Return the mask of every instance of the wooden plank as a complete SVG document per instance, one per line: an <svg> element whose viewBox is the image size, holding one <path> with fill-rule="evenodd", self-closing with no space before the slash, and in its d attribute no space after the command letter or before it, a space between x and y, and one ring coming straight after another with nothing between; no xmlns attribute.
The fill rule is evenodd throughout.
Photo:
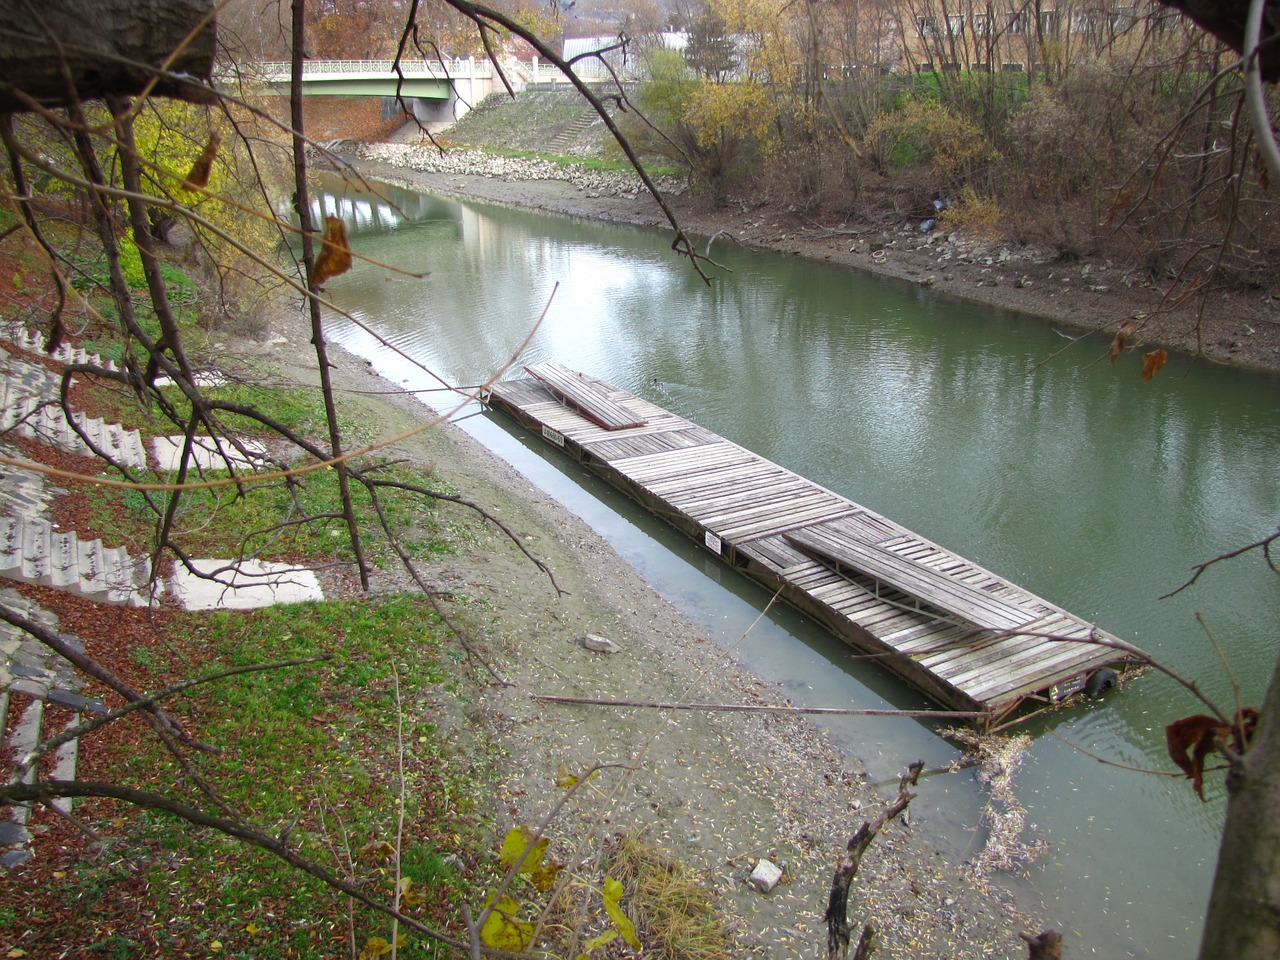
<svg viewBox="0 0 1280 960"><path fill-rule="evenodd" d="M608 430L642 426L646 421L612 399L600 381L569 369L558 363L551 362L525 366L526 371L546 385L556 396L575 407L589 420Z"/></svg>
<svg viewBox="0 0 1280 960"><path fill-rule="evenodd" d="M737 543L775 535L788 533L792 530L816 523L826 522L840 519L848 510L824 503L798 513L772 517L724 527L723 536Z"/></svg>
<svg viewBox="0 0 1280 960"><path fill-rule="evenodd" d="M954 612L977 625L991 629L1012 629L1031 619L1026 611L969 587L927 567L907 560L893 553L839 534L829 529L806 528L788 533L788 538L799 545L837 563L867 574L926 602Z"/></svg>

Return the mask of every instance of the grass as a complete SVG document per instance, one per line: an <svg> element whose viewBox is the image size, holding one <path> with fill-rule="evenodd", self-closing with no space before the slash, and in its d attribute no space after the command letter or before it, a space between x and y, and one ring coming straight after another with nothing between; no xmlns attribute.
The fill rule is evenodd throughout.
<svg viewBox="0 0 1280 960"><path fill-rule="evenodd" d="M622 882L626 891L628 911L646 945L646 955L664 960L726 960L734 953L732 941L721 924L712 899L703 886L692 877L684 866L635 835L620 837L609 863L610 875Z"/></svg>
<svg viewBox="0 0 1280 960"><path fill-rule="evenodd" d="M427 599L401 596L274 607L258 611L182 615L175 640L193 659L186 672L201 673L224 667L331 654L326 662L228 678L192 690L180 711L200 717L199 736L219 751L202 757L200 769L229 804L272 835L292 824L290 847L389 900L393 869L386 857L360 852L371 842L396 841L398 737L403 737L406 780L402 871L427 898L407 911L435 924L456 923L461 903L478 901L477 866L470 852L482 846L484 827L478 813L486 788L486 756L445 731L443 704L461 687L456 665ZM215 833L197 831L165 814L147 814L135 838L134 864L147 888L164 893L145 902L166 937L165 954L195 949L235 957L326 958L345 954L353 937L357 950L372 936L390 936L382 918L358 908L351 913L322 884L270 856ZM146 737L123 761L118 780L144 782L207 808L207 802L185 785L155 740ZM72 895L78 903L88 894L98 912L109 914L126 886L100 864L84 868ZM403 956L432 955L415 936Z"/></svg>
<svg viewBox="0 0 1280 960"><path fill-rule="evenodd" d="M354 555L341 509L337 472L326 468L296 478L292 485L282 480L246 484L242 489L234 486L186 490L180 497L173 537L191 556L234 557L246 552L266 560L323 559L354 560ZM140 492L88 486L83 497L91 518L82 533L101 537L107 545L125 544L139 551L148 548L167 494L152 493L154 511ZM384 489L379 492L380 503L403 549L412 559L429 560L449 554L453 541L469 535L468 527L445 524L436 513L436 500L398 489ZM353 482L351 493L357 525L367 558L380 565L398 560L382 529L367 489ZM400 467L387 467L377 473L381 480L432 483Z"/></svg>

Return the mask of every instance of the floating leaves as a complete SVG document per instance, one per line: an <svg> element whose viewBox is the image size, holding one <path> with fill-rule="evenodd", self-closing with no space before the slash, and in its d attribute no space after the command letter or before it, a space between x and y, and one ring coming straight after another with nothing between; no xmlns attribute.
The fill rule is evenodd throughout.
<svg viewBox="0 0 1280 960"><path fill-rule="evenodd" d="M1244 753L1257 722L1258 712L1255 708L1244 708L1237 712L1234 724L1230 726L1215 717L1199 714L1183 718L1166 726L1166 742L1169 756L1193 783L1197 795L1204 801L1203 786L1204 763L1209 754L1221 750L1230 743L1236 753Z"/></svg>
<svg viewBox="0 0 1280 960"><path fill-rule="evenodd" d="M1144 364L1142 374L1143 382L1150 382L1164 366L1168 358L1167 350L1160 348L1144 354Z"/></svg>
<svg viewBox="0 0 1280 960"><path fill-rule="evenodd" d="M325 216L325 228L321 251L315 262L312 280L314 286L318 286L327 280L348 271L352 267L352 262L346 225L340 217Z"/></svg>

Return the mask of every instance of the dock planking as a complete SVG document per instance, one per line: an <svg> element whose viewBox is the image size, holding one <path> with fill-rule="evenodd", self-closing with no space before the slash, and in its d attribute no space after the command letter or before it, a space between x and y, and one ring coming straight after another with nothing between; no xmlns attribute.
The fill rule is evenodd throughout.
<svg viewBox="0 0 1280 960"><path fill-rule="evenodd" d="M526 366L532 378L496 383L485 401L532 430L785 599L861 652L871 656L948 709L976 712L979 727L991 727L1028 702L1053 703L1079 691L1099 671L1142 659L1141 652L1068 612L898 524L783 467L616 386L554 363Z"/></svg>

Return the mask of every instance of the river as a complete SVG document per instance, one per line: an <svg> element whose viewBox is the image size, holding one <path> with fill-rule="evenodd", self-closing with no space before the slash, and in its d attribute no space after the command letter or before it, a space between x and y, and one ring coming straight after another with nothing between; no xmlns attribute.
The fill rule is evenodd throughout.
<svg viewBox="0 0 1280 960"><path fill-rule="evenodd" d="M1200 563L1274 532L1280 520L1280 379L1175 357L1151 384L1106 362L1106 341L1055 330L1042 320L966 304L911 285L819 262L749 250L718 239L713 252L728 268L707 285L671 251L669 235L388 189L392 204L332 183L316 204L347 219L357 253L426 277L420 280L361 261L327 292L356 322L331 319L332 339L441 410L455 396L438 388L479 384L506 363L545 313L520 362L558 361L628 389L922 533L1139 646L1233 711L1235 682L1245 703L1258 705L1279 652L1280 585L1257 553L1212 567L1195 586L1167 598ZM1029 724L1035 742L1013 781L1028 822L1025 838L1046 848L1025 874L1001 879L1027 912L1068 934L1070 956L1190 958L1196 953L1223 814L1221 777L1210 779L1203 804L1186 781L1141 771L1168 771L1163 726L1202 709L1173 681L1155 671L1099 701ZM926 701L792 612L778 609L751 629L768 595L497 415L467 409L459 423L597 528L659 590L761 676L781 682L794 702L813 706L922 707ZM827 728L876 778L893 779L911 759L945 766L958 752L933 723L852 717ZM971 858L983 844L978 822L989 797L970 771L931 778L912 808L914 822L952 860ZM415 359L412 363L384 349L363 324Z"/></svg>

